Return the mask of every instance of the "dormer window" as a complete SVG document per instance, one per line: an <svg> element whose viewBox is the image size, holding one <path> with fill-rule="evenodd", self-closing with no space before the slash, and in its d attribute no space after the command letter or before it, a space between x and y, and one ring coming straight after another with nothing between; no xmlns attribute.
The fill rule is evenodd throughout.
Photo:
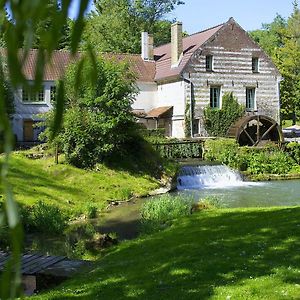
<svg viewBox="0 0 300 300"><path fill-rule="evenodd" d="M207 55L206 58L206 71L212 71L213 69L213 56L211 55Z"/></svg>
<svg viewBox="0 0 300 300"><path fill-rule="evenodd" d="M252 72L254 73L258 73L259 71L259 58L257 57L252 57Z"/></svg>

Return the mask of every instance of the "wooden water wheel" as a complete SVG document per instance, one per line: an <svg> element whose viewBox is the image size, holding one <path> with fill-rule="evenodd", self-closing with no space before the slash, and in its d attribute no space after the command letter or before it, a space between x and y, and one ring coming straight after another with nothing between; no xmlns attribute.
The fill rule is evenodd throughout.
<svg viewBox="0 0 300 300"><path fill-rule="evenodd" d="M262 145L269 141L279 143L283 142L283 134L281 128L275 120L269 117L262 115L253 115L251 116L245 116L240 119L229 128L227 135L228 137L232 137L236 139L240 146L255 146Z"/></svg>

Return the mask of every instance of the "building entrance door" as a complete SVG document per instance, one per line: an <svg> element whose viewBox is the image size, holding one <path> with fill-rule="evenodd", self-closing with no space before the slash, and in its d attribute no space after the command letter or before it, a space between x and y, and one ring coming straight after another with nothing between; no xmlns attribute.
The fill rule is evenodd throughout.
<svg viewBox="0 0 300 300"><path fill-rule="evenodd" d="M32 120L24 120L23 125L23 141L28 141L26 142L33 141L34 137L34 132L33 125L34 121Z"/></svg>

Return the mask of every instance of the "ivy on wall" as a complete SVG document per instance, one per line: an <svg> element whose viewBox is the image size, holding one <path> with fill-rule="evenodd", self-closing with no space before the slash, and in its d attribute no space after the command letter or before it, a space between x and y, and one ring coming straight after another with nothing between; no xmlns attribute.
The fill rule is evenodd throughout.
<svg viewBox="0 0 300 300"><path fill-rule="evenodd" d="M228 92L223 95L222 100L222 108L218 109L209 107L204 108L204 125L207 132L210 136L217 136L222 137L226 136L228 130L231 125L238 119L243 116L245 111L245 107L239 104L236 97L234 96L232 92Z"/></svg>

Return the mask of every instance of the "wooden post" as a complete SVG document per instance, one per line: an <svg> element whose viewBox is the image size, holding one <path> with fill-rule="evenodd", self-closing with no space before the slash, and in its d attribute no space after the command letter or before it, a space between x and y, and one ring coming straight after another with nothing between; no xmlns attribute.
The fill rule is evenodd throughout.
<svg viewBox="0 0 300 300"><path fill-rule="evenodd" d="M56 144L55 149L55 164L58 164L58 147Z"/></svg>

